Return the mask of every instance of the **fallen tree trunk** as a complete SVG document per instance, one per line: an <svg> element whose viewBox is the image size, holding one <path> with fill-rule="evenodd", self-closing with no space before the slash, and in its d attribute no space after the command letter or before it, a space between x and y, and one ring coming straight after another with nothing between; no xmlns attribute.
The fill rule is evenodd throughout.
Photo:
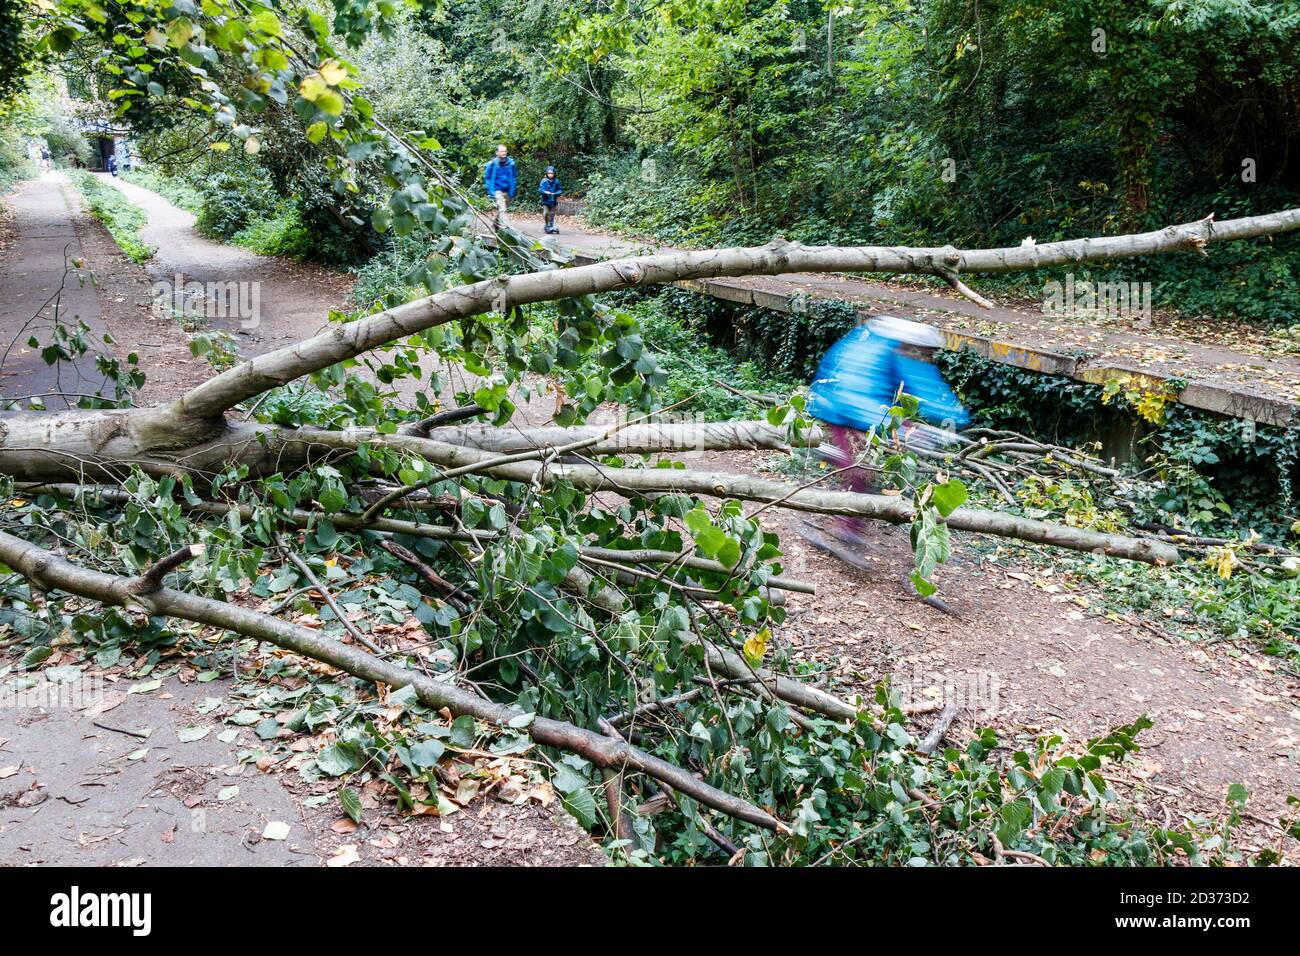
<svg viewBox="0 0 1300 956"><path fill-rule="evenodd" d="M793 439L785 430L761 421L726 421L711 423L657 423L630 425L584 449L586 454L644 454L673 451L702 451L763 449L786 450L792 447L815 447L823 441L823 432L814 426ZM592 425L575 428L546 427L517 430L477 425L432 429L426 437L431 440L498 453L509 453L549 447L561 447L590 438L599 438L608 430L606 426Z"/></svg>
<svg viewBox="0 0 1300 956"><path fill-rule="evenodd" d="M522 305L599 294L642 285L664 285L683 280L812 272L880 273L935 275L950 281L960 273L999 273L1180 251L1202 251L1211 242L1265 236L1300 229L1300 208L1217 223L1210 218L1140 234L1073 240L996 249L964 251L950 247L811 247L776 239L764 246L670 253L610 260L591 265L492 278L442 292L349 323L336 325L312 339L261 355L213 378L174 402L169 412L178 419L212 420L242 401L395 340L459 319L494 311L502 313Z"/></svg>
<svg viewBox="0 0 1300 956"><path fill-rule="evenodd" d="M60 590L112 606L133 607L152 615L170 617L227 630L276 645L330 665L370 682L398 688L410 685L423 705L475 718L504 728L525 715L516 708L494 703L313 631L243 607L163 587L139 594L137 580L82 568L45 549L0 531L0 560L43 589ZM536 743L578 753L599 767L643 772L711 808L766 829L785 832L785 825L758 807L710 786L684 770L636 748L624 740L589 731L566 722L535 716L525 730Z"/></svg>
<svg viewBox="0 0 1300 956"><path fill-rule="evenodd" d="M193 470L200 473L222 461L246 464L252 474L271 474L354 452L362 446L395 448L453 472L482 474L522 483L546 485L562 480L588 492L608 491L628 497L654 494L679 493L752 501L804 512L873 518L895 524L910 524L916 517L912 503L900 497L825 490L733 474L658 468L637 469L519 460L494 464L495 454L408 435L383 434L362 428L339 431L297 430L266 426L231 428L222 437L177 457L147 456L131 459L145 470L159 475ZM986 510L959 507L945 521L953 529L1045 544L1083 552L1094 552L1154 564L1173 564L1182 560L1176 548L1166 542L1087 530ZM11 461L10 454L22 456L42 480L94 477L107 470L113 478L113 463L96 457L89 448L71 459L50 453L33 459L30 450L0 448L0 471ZM24 426L31 431L36 413L23 413Z"/></svg>

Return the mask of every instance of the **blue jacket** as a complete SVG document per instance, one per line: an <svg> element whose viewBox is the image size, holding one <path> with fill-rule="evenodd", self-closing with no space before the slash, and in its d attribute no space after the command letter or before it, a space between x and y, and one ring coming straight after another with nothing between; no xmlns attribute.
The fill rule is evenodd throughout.
<svg viewBox="0 0 1300 956"><path fill-rule="evenodd" d="M515 160L509 156L503 165L495 156L486 165L484 171L484 184L486 193L489 198L493 197L496 191L504 191L511 199L515 196L517 184L517 176Z"/></svg>
<svg viewBox="0 0 1300 956"><path fill-rule="evenodd" d="M872 334L865 325L853 330L836 342L823 358L811 387L808 414L829 424L846 426L864 431L884 424L899 388L920 400L920 416L935 422L952 422L958 429L969 423L969 415L933 365L901 353L896 341Z"/></svg>
<svg viewBox="0 0 1300 956"><path fill-rule="evenodd" d="M559 179L549 180L544 176L539 184L539 194L543 205L550 206L556 205L558 198L564 191Z"/></svg>

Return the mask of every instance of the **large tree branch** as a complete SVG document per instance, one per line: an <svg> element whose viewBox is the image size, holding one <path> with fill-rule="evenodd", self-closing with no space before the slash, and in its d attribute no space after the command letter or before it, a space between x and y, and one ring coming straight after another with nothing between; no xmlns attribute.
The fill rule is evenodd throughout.
<svg viewBox="0 0 1300 956"><path fill-rule="evenodd" d="M309 629L236 605L167 588L137 594L133 579L82 568L22 539L0 532L0 560L42 589L60 590L114 606L137 607L152 615L167 616L227 630L265 641L339 668L364 680L397 688L410 685L423 705L470 716L503 727L524 716L518 709L488 701L469 692L418 673ZM710 786L688 772L616 738L589 731L569 723L538 716L525 728L535 743L578 752L599 767L643 772L714 809L758 826L778 831L787 829L775 817L748 802Z"/></svg>
<svg viewBox="0 0 1300 956"><path fill-rule="evenodd" d="M462 470L520 482L545 485L564 479L583 491L608 491L627 496L680 493L760 502L802 512L868 517L896 524L909 524L916 518L913 504L902 497L822 490L740 475L689 470L620 468L534 461L488 464L500 456L475 449L407 435L385 435L363 427L338 431L296 430L271 426L234 426L217 439L174 458L146 457L135 459L145 470L164 474L174 470L218 470L232 463L246 464L251 474L270 474L303 466L309 462L352 453L362 445L390 447L422 458L449 471ZM1164 542L1085 530L982 509L959 508L946 519L950 528L1046 544L1084 552L1095 552L1156 564L1178 563L1181 559L1176 547ZM15 472L11 455L20 453L0 444L0 470L30 480L63 480L82 477L62 456L33 460L24 449L20 454L27 469ZM84 459L75 464L88 476L113 463Z"/></svg>
<svg viewBox="0 0 1300 956"><path fill-rule="evenodd" d="M1209 218L1145 233L984 250L961 251L951 247L809 247L779 239L763 246L651 255L612 260L591 265L493 278L435 294L329 330L303 342L261 355L213 378L176 401L171 410L177 419L210 420L242 401L395 340L454 320L527 304L603 293L631 287L696 279L815 272L883 273L937 275L949 281L959 273L996 273L1188 250L1202 251L1211 242L1272 235L1300 228L1300 208L1276 213L1215 223Z"/></svg>
<svg viewBox="0 0 1300 956"><path fill-rule="evenodd" d="M631 425L611 435L607 426L547 427L522 429L477 425L432 429L426 437L432 440L499 453L515 452L541 448L559 448L594 437L600 440L583 450L590 455L637 454L673 451L704 451L758 449L785 450L792 446L813 447L821 444L824 436L820 428L812 427L795 436L764 421L723 421L703 423L651 423Z"/></svg>
<svg viewBox="0 0 1300 956"><path fill-rule="evenodd" d="M483 465L485 474L513 481L546 485L562 479L585 491L606 491L628 496L662 493L678 493L761 502L803 512L868 517L896 524L909 524L917 517L913 504L900 496L874 495L809 488L741 475L690 470L617 468L529 461L490 466L493 455L475 449L407 436L380 435L366 428L335 432L303 432L284 437L290 442L302 442L304 447L294 449L291 454L309 456L326 448L337 450L355 449L360 444L394 447L449 469ZM959 508L945 519L950 528L1052 545L1078 551L1095 552L1155 564L1174 564L1181 560L1178 550L1165 542L1086 530L982 509Z"/></svg>

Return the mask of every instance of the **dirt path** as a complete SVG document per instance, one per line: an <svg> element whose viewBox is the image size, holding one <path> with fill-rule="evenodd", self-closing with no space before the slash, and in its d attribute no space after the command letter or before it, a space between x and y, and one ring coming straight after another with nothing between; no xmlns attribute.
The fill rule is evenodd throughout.
<svg viewBox="0 0 1300 956"><path fill-rule="evenodd" d="M0 396L18 400L39 395L49 409L75 404L77 393L97 394L106 381L96 368L92 352L74 361L49 366L28 340L34 336L43 347L51 341L56 323L72 332L80 321L88 325L91 344L101 343L106 330L98 290L75 264L86 257L74 221L78 212L74 190L65 175L52 171L19 186L8 200L12 213L0 268Z"/></svg>
<svg viewBox="0 0 1300 956"><path fill-rule="evenodd" d="M1039 734L1062 733L1077 743L1148 713L1156 725L1141 738L1143 752L1132 766L1109 770L1107 776L1130 794L1153 825L1181 824L1183 813L1217 818L1230 783L1247 784L1252 814L1271 821L1288 812L1286 797L1300 792L1300 679L1277 669L1276 660L1237 643L1195 644L1168 633L1159 623L1130 612L1131 625L1104 617L1095 591L1031 560L1012 560L1009 567L983 559L968 537L954 535L954 560L940 571L941 591L954 614L947 614L918 601L905 577L913 561L905 529L873 525L867 560L879 570L861 571L811 546L797 532L800 516L768 510L765 520L779 534L789 575L817 583L816 596L791 595L790 618L780 633L796 656L817 661L868 696L884 677L916 702L955 696L962 709L950 739L961 742L978 726L994 726L1004 742L1020 746ZM774 459L769 452L697 455L693 467L754 475ZM1247 847L1275 846L1283 839L1294 856L1300 844L1257 820L1248 820L1240 835Z"/></svg>
<svg viewBox="0 0 1300 956"><path fill-rule="evenodd" d="M213 326L241 335L241 353L258 354L310 337L326 327L328 312L343 308L353 280L348 274L286 259L262 256L247 250L205 238L195 231L195 217L148 189L105 175L130 201L145 211L149 220L139 235L157 250L146 266L154 282L169 283L178 288L188 283L235 283L258 287L256 316L210 316ZM247 301L252 302L251 291L244 294Z"/></svg>
<svg viewBox="0 0 1300 956"><path fill-rule="evenodd" d="M1230 387L1237 392L1300 404L1300 350L1292 339L1288 345L1267 333L1156 313L1147 324L1130 317L1073 316L1068 322L1044 314L1040 303L1018 303L987 310L956 294L892 282L880 282L839 275L791 275L732 279L727 282L788 297L801 289L810 296L851 301L871 311L909 317L960 332L1065 355L1083 354L1088 365L1130 367L1155 374ZM607 234L576 217L560 217L561 233L554 241L592 259L674 249ZM545 239L540 218L526 214L515 217L516 226L533 238Z"/></svg>

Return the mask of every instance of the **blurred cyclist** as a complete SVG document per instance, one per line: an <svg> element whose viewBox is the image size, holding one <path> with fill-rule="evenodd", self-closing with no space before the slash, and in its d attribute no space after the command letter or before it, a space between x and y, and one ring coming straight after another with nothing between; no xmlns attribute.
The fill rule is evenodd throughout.
<svg viewBox="0 0 1300 956"><path fill-rule="evenodd" d="M966 426L970 417L930 360L942 341L937 330L927 324L881 315L852 330L834 344L822 360L810 390L809 414L827 424L835 450L827 456L839 468L851 467L870 441L864 433L886 429L890 414L900 390L918 399L920 417L944 424L942 430L910 421L902 424L902 443L933 447L945 444L952 429ZM868 468L852 467L842 475L847 490L863 493L873 490L874 476ZM842 517L836 520L836 535L856 543L862 541L863 519Z"/></svg>

